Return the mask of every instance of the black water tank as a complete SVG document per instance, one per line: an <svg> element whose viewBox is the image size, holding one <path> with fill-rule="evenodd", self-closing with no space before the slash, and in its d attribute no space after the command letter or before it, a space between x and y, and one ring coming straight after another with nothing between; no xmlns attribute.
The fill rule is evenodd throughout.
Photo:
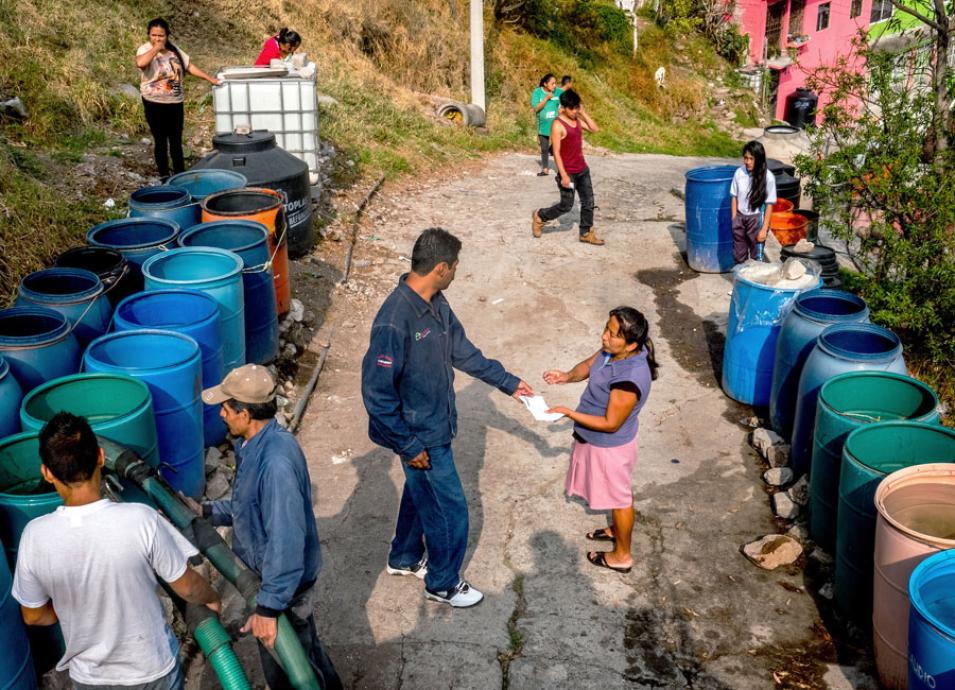
<svg viewBox="0 0 955 690"><path fill-rule="evenodd" d="M264 187L284 193L288 225L289 256L299 257L310 252L314 242L308 167L306 163L287 152L276 144L275 135L265 130L256 130L247 134L218 134L213 137L214 150L200 161L194 168L210 168L232 170L245 175L250 187Z"/></svg>
<svg viewBox="0 0 955 690"><path fill-rule="evenodd" d="M767 158L766 163L767 163L767 167L774 175L778 175L784 173L795 177L795 166L784 163L776 159Z"/></svg>
<svg viewBox="0 0 955 690"><path fill-rule="evenodd" d="M794 209L799 206L801 195L801 185L799 179L785 173L775 174L776 187L777 189L777 197L787 199L793 203Z"/></svg>
<svg viewBox="0 0 955 690"><path fill-rule="evenodd" d="M815 126L816 112L818 101L818 96L808 89L800 87L795 90L787 99L786 115L786 121L794 127L802 129Z"/></svg>

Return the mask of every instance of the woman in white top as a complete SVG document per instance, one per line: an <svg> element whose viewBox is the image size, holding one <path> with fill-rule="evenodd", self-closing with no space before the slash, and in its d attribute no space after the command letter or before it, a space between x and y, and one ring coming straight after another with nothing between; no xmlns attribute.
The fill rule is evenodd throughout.
<svg viewBox="0 0 955 690"><path fill-rule="evenodd" d="M743 147L743 166L739 167L735 173L731 184L731 199L733 247L734 261L738 264L757 257L757 246L766 240L770 224L773 206L777 201L775 177L767 168L765 151L763 145L756 141L749 141Z"/></svg>
<svg viewBox="0 0 955 690"><path fill-rule="evenodd" d="M136 56L136 65L141 71L141 91L146 119L154 140L154 154L160 177L164 181L170 175L168 159L171 153L173 174L184 171L182 140L184 120L184 106L183 78L187 72L216 86L221 82L207 74L192 63L188 55L179 49L168 40L170 32L168 23L161 17L150 21L147 28L149 41L138 48Z"/></svg>

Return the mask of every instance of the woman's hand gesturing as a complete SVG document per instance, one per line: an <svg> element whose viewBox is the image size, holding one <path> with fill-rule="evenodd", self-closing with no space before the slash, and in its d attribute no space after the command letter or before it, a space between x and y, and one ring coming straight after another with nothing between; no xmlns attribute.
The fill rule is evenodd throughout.
<svg viewBox="0 0 955 690"><path fill-rule="evenodd" d="M557 384L564 384L570 382L570 373L557 370L546 370L543 375L545 382L552 385Z"/></svg>

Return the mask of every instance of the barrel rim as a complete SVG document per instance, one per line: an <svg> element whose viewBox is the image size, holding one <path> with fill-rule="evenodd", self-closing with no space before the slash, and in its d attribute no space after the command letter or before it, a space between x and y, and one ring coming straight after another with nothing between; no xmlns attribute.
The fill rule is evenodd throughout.
<svg viewBox="0 0 955 690"><path fill-rule="evenodd" d="M191 194L189 191L183 188L166 184L162 185L155 185L142 187L132 192L129 197L129 203L131 208L134 203L140 205L148 205L149 208L160 209L176 209L189 204L193 201ZM179 194L179 198L171 200L158 202L144 201L137 197L152 194L167 193L172 192Z"/></svg>
<svg viewBox="0 0 955 690"><path fill-rule="evenodd" d="M846 438L843 448L843 457L858 465L884 477L890 474L870 465L863 461L859 457L852 449L852 445L858 442L859 437L869 434L880 433L885 429L894 427L917 428L929 432L945 435L955 440L955 430L939 425L909 420L894 420L863 425L851 431Z"/></svg>
<svg viewBox="0 0 955 690"><path fill-rule="evenodd" d="M891 362L902 354L903 350L901 340L897 334L885 327L870 323L851 322L849 323L837 323L827 327L817 337L816 346L831 356L852 361L881 362ZM849 331L860 333L866 333L880 336L894 343L894 348L880 353L862 353L841 347L831 342L831 337L835 334Z"/></svg>
<svg viewBox="0 0 955 690"><path fill-rule="evenodd" d="M766 285L752 280L740 274L740 268L746 266L745 262L744 264L738 264L732 268L734 283L734 290L736 283L741 282L750 287L769 292L792 293L796 294L817 290L824 284L821 276L817 276L817 281L815 285L803 287L783 287Z"/></svg>
<svg viewBox="0 0 955 690"><path fill-rule="evenodd" d="M236 171L219 168L194 168L171 176L166 182L167 186L180 188L186 190L191 196L193 200L200 201L210 195L209 194L201 195L194 194L185 184L176 184L192 176L202 176L212 174L217 174L221 176L231 177L241 184L237 187L231 189L245 188L248 184L248 180L246 176Z"/></svg>
<svg viewBox="0 0 955 690"><path fill-rule="evenodd" d="M739 166L726 164L720 165L701 166L691 169L684 173L684 177L688 182L705 183L722 183L728 180L732 181L732 178ZM700 178L699 176L708 173L718 173L728 173L728 177Z"/></svg>
<svg viewBox="0 0 955 690"><path fill-rule="evenodd" d="M254 214L261 213L284 207L285 201L283 194L279 191L263 187L245 187L245 188L233 190L226 190L206 196L200 203L202 211L216 216L220 216L224 218L236 217L239 219ZM217 200L221 197L228 195L239 194L248 194L251 193L269 197L275 199L274 203L264 208L253 211L220 211L209 209L208 204L212 201Z"/></svg>
<svg viewBox="0 0 955 690"><path fill-rule="evenodd" d="M55 388L70 386L78 382L86 382L105 379L121 380L124 384L130 384L144 394L145 400L137 405L136 409L152 404L152 396L148 386L143 381L127 374L116 372L81 372L50 380L36 387L23 398L20 407L20 420L28 419L40 426L49 421L35 416L28 411L28 406L39 396ZM90 424L95 428L111 424L116 418L102 424Z"/></svg>
<svg viewBox="0 0 955 690"><path fill-rule="evenodd" d="M129 250L156 248L175 240L180 231L179 224L167 218L152 216L142 216L109 220L95 226L87 232L87 241L91 246L103 247L120 251L118 248ZM109 245L100 243L96 239L96 234L125 224L133 225L140 224L148 224L167 225L171 232L159 241L143 243Z"/></svg>
<svg viewBox="0 0 955 690"><path fill-rule="evenodd" d="M32 272L23 277L18 286L18 293L24 298L41 303L61 306L83 304L94 300L104 293L105 288L98 274L87 269L68 267L58 267L54 266ZM38 292L24 284L41 274L53 274L86 278L92 282L92 286L78 292L56 295Z"/></svg>
<svg viewBox="0 0 955 690"><path fill-rule="evenodd" d="M193 247L177 247L151 256L142 264L142 270L144 277L162 284L173 285L190 285L208 280L225 280L230 279L241 274L244 264L242 258L233 251L212 247ZM217 255L234 260L234 264L229 270L213 279L206 279L199 281L192 279L173 279L154 276L151 271L156 264L186 255L203 253Z"/></svg>
<svg viewBox="0 0 955 690"><path fill-rule="evenodd" d="M162 288L154 290L147 290L129 295L117 304L111 320L114 324L118 319L135 327L125 330L166 330L155 326L150 327L137 324L121 315L121 309L128 308L128 304L149 299L153 296L160 296L172 294L200 299L207 305L209 313L190 325L202 325L211 320L219 318L219 306L217 301L209 294L199 290L184 288Z"/></svg>
<svg viewBox="0 0 955 690"><path fill-rule="evenodd" d="M221 224L237 225L255 230L261 230L262 234L261 238L249 244L228 249L237 254L263 245L267 247L269 238L268 228L260 222L247 219L238 219L232 220L224 219L222 220L208 221L195 225L179 235L177 241L179 247L201 247L209 245L194 245L185 243L194 235L216 229L214 226Z"/></svg>
<svg viewBox="0 0 955 690"><path fill-rule="evenodd" d="M70 323L66 316L55 310L40 306L14 306L0 310L0 321L9 316L25 316L30 315L41 316L58 321L57 326L46 334L46 339L30 344L21 343L19 338L0 334L0 345L9 350L25 350L48 346L66 339L73 332Z"/></svg>
<svg viewBox="0 0 955 690"><path fill-rule="evenodd" d="M135 371L139 372L164 370L184 365L195 358L201 365L201 351L197 341L188 335L172 331L157 329L136 329L106 334L95 339L88 346L83 356L85 370L87 359L94 359L93 354L96 347L100 347L105 342L131 337L147 335L185 340L193 346L190 353L178 361L164 364L160 366L124 366L111 363L107 365L114 371Z"/></svg>
<svg viewBox="0 0 955 690"><path fill-rule="evenodd" d="M952 567L949 563L955 556L955 550L943 550L926 558L914 569L909 579L909 597L912 608L931 626L948 637L955 639L955 628L946 624L931 612L926 606L918 584L932 572L935 568Z"/></svg>
<svg viewBox="0 0 955 690"><path fill-rule="evenodd" d="M847 291L822 287L801 293L794 302L793 310L798 312L806 318L822 323L833 323L833 317L837 318L840 323L846 319L856 319L861 314L868 314L869 310L867 305L861 297ZM837 315L824 313L810 308L804 302L820 297L831 298L851 303L862 308L853 314Z"/></svg>
<svg viewBox="0 0 955 690"><path fill-rule="evenodd" d="M836 375L823 383L819 391L818 400L818 405L824 405L835 414L841 416L846 416L845 411L839 409L826 398L826 394L829 389L843 384L847 379L874 378L889 379L901 383L907 384L919 389L923 392L927 392L934 403L930 412L907 420L891 420L895 421L905 421L920 422L936 413L940 402L936 391L930 386L911 376L894 372L873 370L857 370Z"/></svg>
<svg viewBox="0 0 955 690"><path fill-rule="evenodd" d="M927 545L945 549L955 548L955 539L950 539L935 537L918 532L896 520L888 511L885 504L886 499L892 491L915 484L926 483L933 477L945 476L955 478L955 464L942 462L911 466L900 469L886 476L879 484L876 490L874 500L878 515L897 530L914 539Z"/></svg>
<svg viewBox="0 0 955 690"><path fill-rule="evenodd" d="M10 372L9 364L4 356L0 352L0 381L2 381Z"/></svg>

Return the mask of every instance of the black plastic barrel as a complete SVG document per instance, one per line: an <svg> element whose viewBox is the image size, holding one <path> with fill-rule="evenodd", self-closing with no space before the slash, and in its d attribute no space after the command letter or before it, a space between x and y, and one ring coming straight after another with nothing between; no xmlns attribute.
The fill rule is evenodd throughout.
<svg viewBox="0 0 955 690"><path fill-rule="evenodd" d="M114 306L127 296L136 291L135 280L131 278L126 258L118 251L104 247L84 246L70 249L59 255L53 264L58 267L86 269L98 275L104 286L108 299Z"/></svg>
<svg viewBox="0 0 955 690"><path fill-rule="evenodd" d="M794 208L799 206L801 195L801 185L799 180L791 175L785 173L775 174L776 187L777 189L777 197L789 200L793 205Z"/></svg>
<svg viewBox="0 0 955 690"><path fill-rule="evenodd" d="M818 238L819 213L814 210L794 208L794 213L802 216L809 221L807 239L812 242L816 242Z"/></svg>
<svg viewBox="0 0 955 690"><path fill-rule="evenodd" d="M239 172L247 178L249 187L264 187L278 191L284 195L288 227L289 256L298 257L310 252L314 243L308 165L278 146L274 134L264 130L257 130L247 134L218 134L213 137L214 150L197 164L194 168L214 168Z"/></svg>
<svg viewBox="0 0 955 690"><path fill-rule="evenodd" d="M810 90L805 88L799 87L787 98L786 116L786 120L790 125L799 129L803 129L806 127L814 127L816 123L816 110L818 102L818 96Z"/></svg>
<svg viewBox="0 0 955 690"><path fill-rule="evenodd" d="M767 158L766 162L768 170L774 174L774 176L781 174L786 174L791 176L795 176L796 170L794 165L785 163L777 159Z"/></svg>
<svg viewBox="0 0 955 690"><path fill-rule="evenodd" d="M782 260L795 257L812 260L819 264L821 268L820 275L826 287L841 287L841 281L838 277L839 273L839 268L835 250L825 245L816 244L812 250L801 252L795 251L795 245L787 245L782 248L780 254Z"/></svg>

